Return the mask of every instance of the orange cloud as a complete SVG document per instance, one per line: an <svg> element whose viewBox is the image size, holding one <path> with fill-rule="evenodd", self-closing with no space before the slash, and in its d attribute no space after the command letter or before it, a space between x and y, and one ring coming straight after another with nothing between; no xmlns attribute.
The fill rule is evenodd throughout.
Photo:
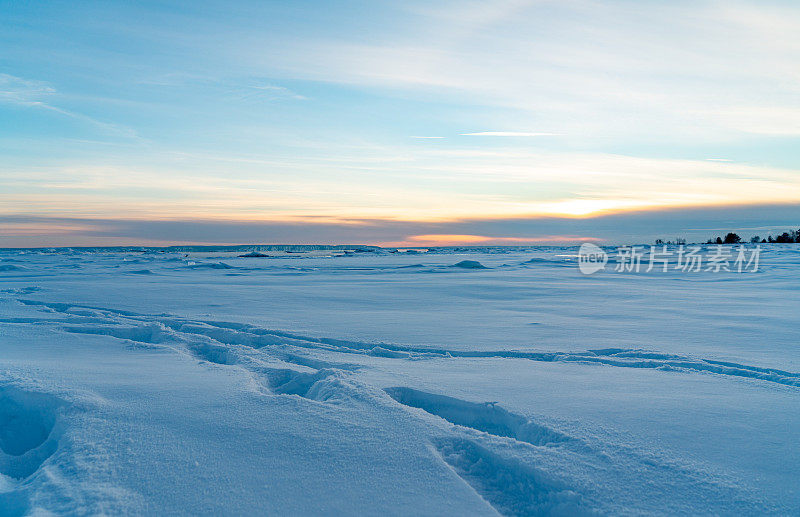
<svg viewBox="0 0 800 517"><path fill-rule="evenodd" d="M56 223L34 223L16 222L9 224L0 224L0 237L25 236L71 234L97 230L97 227L93 225L88 225Z"/></svg>
<svg viewBox="0 0 800 517"><path fill-rule="evenodd" d="M601 241L601 239L590 237L571 235L553 235L538 237L502 237L462 234L424 234L408 236L405 241L380 243L379 245L391 247L402 246L441 246L464 245L511 245L568 243L592 241Z"/></svg>

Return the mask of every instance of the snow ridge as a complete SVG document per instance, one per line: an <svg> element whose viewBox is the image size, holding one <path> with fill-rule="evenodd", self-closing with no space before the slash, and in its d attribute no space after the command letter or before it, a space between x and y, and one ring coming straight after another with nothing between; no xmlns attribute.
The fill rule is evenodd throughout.
<svg viewBox="0 0 800 517"><path fill-rule="evenodd" d="M65 327L68 332L110 335L116 337L159 344L164 329L211 338L221 343L259 348L267 346L288 345L309 349L321 349L348 354L371 355L406 359L443 358L493 358L522 359L545 362L575 362L594 363L612 367L654 369L665 371L704 373L769 382L790 386L800 386L800 373L730 362L668 354L640 349L612 348L592 349L582 352L535 352L508 350L486 351L454 350L416 346L406 346L383 343L378 344L305 336L284 331L265 329L248 324L228 322L192 320L160 315L151 316L106 308L18 299L20 303L70 315L85 316L106 316L111 326L85 325ZM119 327L120 321L113 318L125 318L130 322L137 322L137 327Z"/></svg>
<svg viewBox="0 0 800 517"><path fill-rule="evenodd" d="M564 434L534 423L525 417L506 410L498 404L492 402L474 403L447 396L430 393L404 387L395 387L384 389L394 400L407 406L420 409L426 412L440 417L448 422L498 436L511 438L539 446L555 445L575 439Z"/></svg>

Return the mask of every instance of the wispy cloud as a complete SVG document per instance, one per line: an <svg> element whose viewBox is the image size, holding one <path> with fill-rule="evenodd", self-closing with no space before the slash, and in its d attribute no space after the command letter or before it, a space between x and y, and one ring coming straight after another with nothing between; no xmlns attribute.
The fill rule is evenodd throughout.
<svg viewBox="0 0 800 517"><path fill-rule="evenodd" d="M333 37L313 35L293 43L287 52L265 56L261 47L234 45L239 60L265 64L290 76L364 87L420 92L428 98L456 99L477 105L509 108L531 114L557 133L627 138L669 138L676 141L734 139L744 133L764 135L800 135L800 125L797 121L800 47L792 29L800 20L800 11L790 3L744 2L655 3L632 8L628 2L514 2L478 6L470 2L418 8L410 25L419 31L385 30L367 40L340 33ZM652 19L659 19L658 30L653 30Z"/></svg>
<svg viewBox="0 0 800 517"><path fill-rule="evenodd" d="M57 90L45 82L29 80L0 72L0 101L25 106L48 106L40 100L52 94Z"/></svg>
<svg viewBox="0 0 800 517"><path fill-rule="evenodd" d="M255 99L268 101L285 99L300 100L307 100L307 97L299 94L285 87L268 84L246 84L241 86L237 86L235 91L241 92L236 96L241 100L251 100Z"/></svg>
<svg viewBox="0 0 800 517"><path fill-rule="evenodd" d="M107 133L130 138L137 138L136 132L129 128L115 124L102 121L81 113L59 107L49 102L50 98L56 94L57 90L46 82L25 79L7 74L0 74L0 102L25 107L30 107L45 110L89 124Z"/></svg>
<svg viewBox="0 0 800 517"><path fill-rule="evenodd" d="M307 96L298 93L284 86L275 84L261 77L233 75L207 75L179 72L172 72L138 80L139 84L162 87L186 89L196 91L199 86L208 90L223 99L244 101L251 100L271 101L284 100L308 100Z"/></svg>
<svg viewBox="0 0 800 517"><path fill-rule="evenodd" d="M412 136L409 138L420 139L444 139L444 137L442 136Z"/></svg>
<svg viewBox="0 0 800 517"><path fill-rule="evenodd" d="M561 136L561 133L543 132L531 132L509 131L484 131L480 132L461 133L461 136L483 136L506 137L530 137L553 136Z"/></svg>

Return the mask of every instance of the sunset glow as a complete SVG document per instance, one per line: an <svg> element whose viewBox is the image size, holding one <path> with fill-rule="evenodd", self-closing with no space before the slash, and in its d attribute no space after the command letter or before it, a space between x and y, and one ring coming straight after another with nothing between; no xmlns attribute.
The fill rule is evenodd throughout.
<svg viewBox="0 0 800 517"><path fill-rule="evenodd" d="M341 226L340 239L362 221L437 223L553 217L586 219L642 211L757 205L792 206L800 204L799 81L792 80L800 50L790 35L800 13L792 4L698 3L691 7L663 4L632 9L625 1L604 4L516 2L372 3L364 10L354 1L338 24L330 24L324 10L278 3L239 3L229 9L203 1L176 12L148 2L135 4L7 5L0 21L7 36L0 78L0 149L0 236L5 244L50 244L67 233L93 240L82 228L115 221L209 221L292 225L299 240L307 239L302 223ZM561 233L532 230L502 237L531 243ZM365 236L359 242L395 242L389 234ZM421 226L409 229L402 243L428 231ZM181 243L188 237L175 233L161 238ZM124 19L148 19L148 24L128 26ZM661 21L658 32L647 29L653 19ZM463 235L484 235L476 226Z"/></svg>

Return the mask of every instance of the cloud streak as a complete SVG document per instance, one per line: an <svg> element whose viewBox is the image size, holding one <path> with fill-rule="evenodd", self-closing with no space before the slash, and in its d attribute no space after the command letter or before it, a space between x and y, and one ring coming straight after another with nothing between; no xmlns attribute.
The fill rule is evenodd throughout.
<svg viewBox="0 0 800 517"><path fill-rule="evenodd" d="M531 137L554 136L561 136L561 133L541 132L531 132L509 131L484 131L480 132L461 133L461 136L484 136L507 137Z"/></svg>
<svg viewBox="0 0 800 517"><path fill-rule="evenodd" d="M669 239L686 238L691 242L701 242L724 231L737 231L742 236L775 234L797 227L800 204L783 205L731 206L711 208L654 210L606 215L582 219L547 217L465 219L447 222L423 222L364 219L343 222L306 220L300 221L178 219L174 220L43 217L24 214L0 216L0 247L104 245L231 244L312 244L316 243L381 244L396 246L577 244L586 240L606 244L652 243L656 238Z"/></svg>
<svg viewBox="0 0 800 517"><path fill-rule="evenodd" d="M331 149L322 160L315 156L215 156L201 153L145 157L160 164L135 163L125 166L88 163L23 170L18 167L0 166L0 214L25 212L81 217L113 212L121 217L174 218L195 217L239 219L307 220L310 216L335 220L375 218L411 221L458 220L478 214L484 217L570 216L575 217L652 208L800 202L800 179L795 170L727 162L646 158L604 154L551 153L510 149L484 150L441 148L437 146ZM225 176L233 167L237 175Z"/></svg>
<svg viewBox="0 0 800 517"><path fill-rule="evenodd" d="M29 80L7 74L0 74L0 102L19 106L36 108L45 110L86 123L107 133L128 138L137 138L136 133L132 129L115 124L104 122L87 115L77 112L62 108L44 101L56 94L57 90L47 83L40 81Z"/></svg>

